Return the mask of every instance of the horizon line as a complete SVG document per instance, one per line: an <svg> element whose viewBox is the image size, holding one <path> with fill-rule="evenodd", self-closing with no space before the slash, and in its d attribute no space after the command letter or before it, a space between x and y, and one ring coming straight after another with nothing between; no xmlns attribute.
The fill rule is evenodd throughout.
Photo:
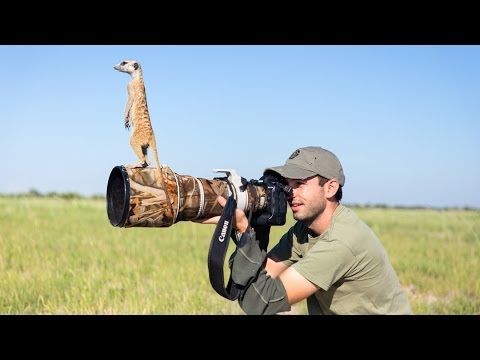
<svg viewBox="0 0 480 360"><path fill-rule="evenodd" d="M453 205L447 206L425 205L418 204L414 205L396 204L378 203L370 203L342 202L343 205L354 208L373 208L396 209L409 209L416 210L414 209L448 210L465 210L480 211L480 207L468 205ZM77 192L60 192L52 191L43 193L35 189L32 189L27 192L17 192L19 193L12 192L8 193L0 192L0 197L21 197L44 198L56 198L68 200L79 199L106 199L106 194L95 193L87 196Z"/></svg>

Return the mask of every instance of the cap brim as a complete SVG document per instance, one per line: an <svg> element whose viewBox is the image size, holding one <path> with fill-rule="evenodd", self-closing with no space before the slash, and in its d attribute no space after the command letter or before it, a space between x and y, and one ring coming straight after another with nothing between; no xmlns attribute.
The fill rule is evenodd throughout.
<svg viewBox="0 0 480 360"><path fill-rule="evenodd" d="M302 168L292 164L287 164L287 165L275 167L268 168L264 171L273 171L279 174L283 177L285 178L296 179L304 179L317 175L315 172L308 170Z"/></svg>

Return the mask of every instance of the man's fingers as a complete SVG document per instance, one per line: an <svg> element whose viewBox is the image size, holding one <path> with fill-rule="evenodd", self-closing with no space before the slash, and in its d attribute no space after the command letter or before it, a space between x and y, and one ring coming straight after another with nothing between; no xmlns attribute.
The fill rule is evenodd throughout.
<svg viewBox="0 0 480 360"><path fill-rule="evenodd" d="M194 220L191 221L198 223L205 224L217 224L219 219L220 219L220 216L216 216L208 219Z"/></svg>
<svg viewBox="0 0 480 360"><path fill-rule="evenodd" d="M220 218L220 215L210 218L206 219L191 220L194 222L204 224L217 224ZM217 201L223 208L225 205L227 200L224 198L220 196L217 196Z"/></svg>
<svg viewBox="0 0 480 360"><path fill-rule="evenodd" d="M227 200L221 196L217 196L217 200L219 204L223 207L225 206Z"/></svg>

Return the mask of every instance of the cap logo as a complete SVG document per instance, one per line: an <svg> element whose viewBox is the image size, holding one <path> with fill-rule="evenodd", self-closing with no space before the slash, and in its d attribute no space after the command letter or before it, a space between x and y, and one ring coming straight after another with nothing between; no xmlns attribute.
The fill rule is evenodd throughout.
<svg viewBox="0 0 480 360"><path fill-rule="evenodd" d="M296 150L290 155L289 159L293 159L299 155L300 151L298 148L297 150Z"/></svg>

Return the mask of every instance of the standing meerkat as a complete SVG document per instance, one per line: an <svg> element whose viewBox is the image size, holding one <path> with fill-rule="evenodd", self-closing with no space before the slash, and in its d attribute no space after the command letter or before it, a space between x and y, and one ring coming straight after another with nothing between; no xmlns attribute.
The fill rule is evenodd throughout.
<svg viewBox="0 0 480 360"><path fill-rule="evenodd" d="M143 77L142 69L138 61L132 60L125 60L114 66L114 70L130 74L132 79L127 85L128 96L124 114L125 126L128 130L131 126L133 127L130 139L130 144L133 150L139 159L139 162L134 166L143 168L148 166L147 157L147 150L149 147L152 151L158 171L158 175L166 195L166 197L172 217L174 216L172 204L170 200L161 169L163 167L160 163L158 155L155 137L148 109L146 94Z"/></svg>

